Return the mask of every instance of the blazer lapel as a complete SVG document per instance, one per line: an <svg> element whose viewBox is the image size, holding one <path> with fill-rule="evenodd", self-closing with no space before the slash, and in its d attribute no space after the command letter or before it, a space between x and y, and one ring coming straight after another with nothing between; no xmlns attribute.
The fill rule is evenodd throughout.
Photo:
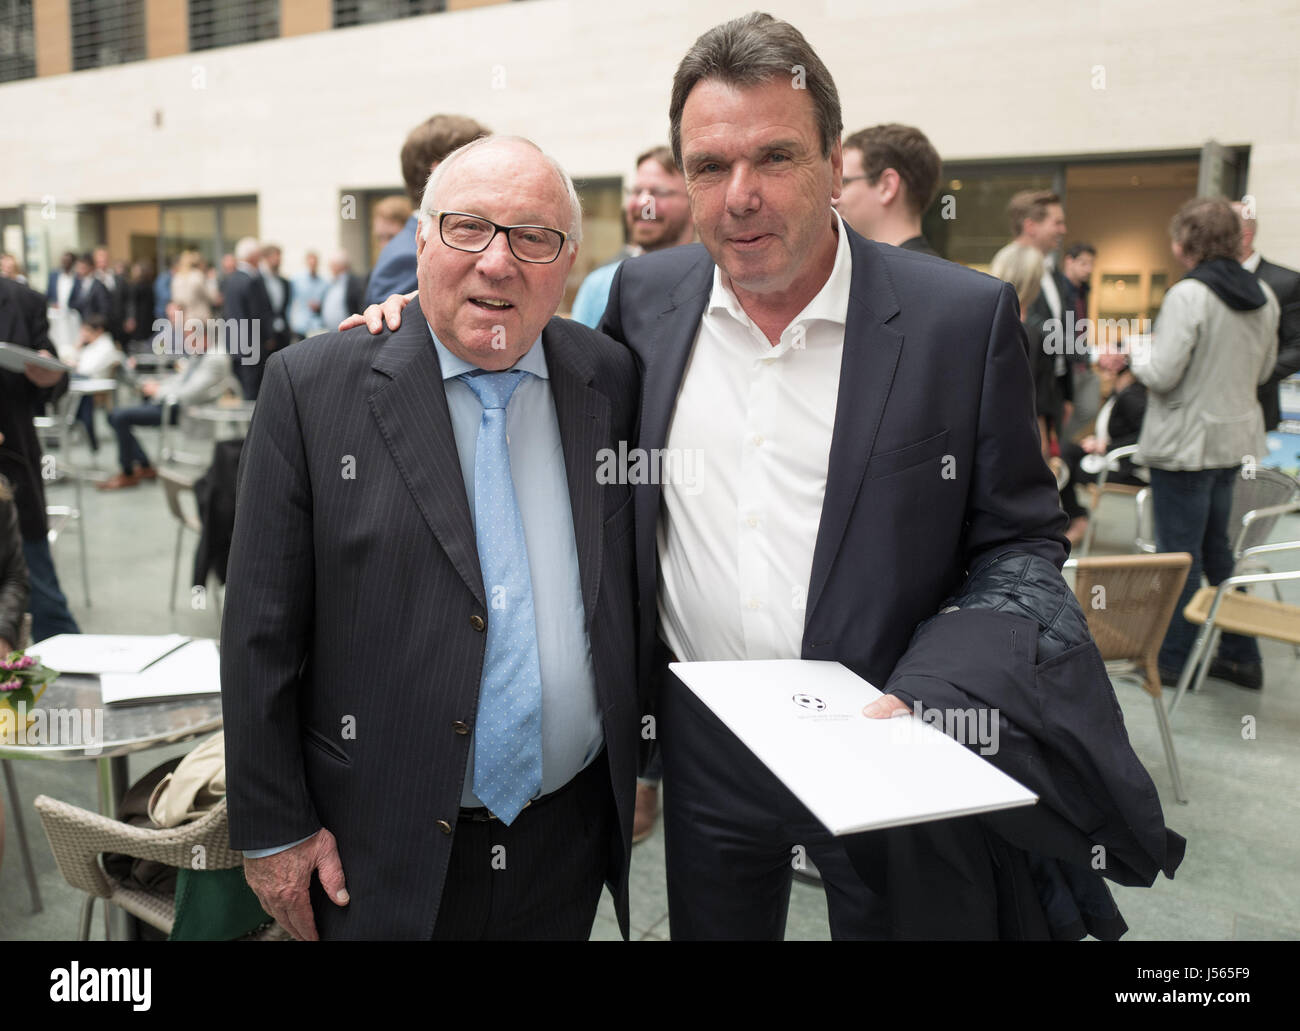
<svg viewBox="0 0 1300 1031"><path fill-rule="evenodd" d="M407 318L378 351L371 367L389 379L368 398L371 411L405 484L428 525L462 579L481 605L487 608L472 518L466 495L439 362L425 319L417 306L409 310L417 317Z"/></svg>
<svg viewBox="0 0 1300 1031"><path fill-rule="evenodd" d="M658 315L654 332L647 335L648 345L639 353L642 363L642 391L638 446L647 454L664 447L684 374L711 290L714 263L701 246L701 257L669 292L669 305ZM657 593L657 523L661 505L662 483L637 484L634 488L636 531L636 558L639 596L652 602ZM651 634L655 623L654 604L647 604L642 615L642 633Z"/></svg>
<svg viewBox="0 0 1300 1031"><path fill-rule="evenodd" d="M903 334L886 324L900 311L885 267L869 243L849 229L852 264L852 278L825 494L813 559L805 621L805 637L844 536L845 529L862 484L902 348Z"/></svg>
<svg viewBox="0 0 1300 1031"><path fill-rule="evenodd" d="M597 600L604 543L603 525L604 517L601 489L596 477L597 451L608 444L611 415L608 397L589 386L594 377L594 369L561 320L557 318L550 321L542 337L565 463L587 626L591 625Z"/></svg>

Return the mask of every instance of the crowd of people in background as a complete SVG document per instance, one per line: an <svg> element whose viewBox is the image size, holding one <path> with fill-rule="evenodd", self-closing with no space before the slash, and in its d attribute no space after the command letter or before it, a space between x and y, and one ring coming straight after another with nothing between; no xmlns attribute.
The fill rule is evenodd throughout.
<svg viewBox="0 0 1300 1031"><path fill-rule="evenodd" d="M1087 532L1088 513L1075 488L1096 481L1107 451L1138 444L1141 454L1108 469L1109 481L1152 486L1158 548L1189 551L1196 557L1186 591L1194 591L1203 567L1213 583L1230 573L1226 522L1233 478L1243 455L1264 453L1263 432L1279 424L1278 382L1300 368L1300 273L1263 261L1254 249L1255 214L1210 198L1188 202L1171 227L1174 253L1188 275L1167 294L1151 347L1138 362L1122 338L1099 348L1088 321L1097 248L1082 240L1065 245L1067 229L1063 200L1050 190L1025 190L1012 197L1007 212L1011 241L993 257L989 272L1013 285L1019 299L1043 459L1065 469L1060 505L1070 518L1067 536L1077 546ZM126 261L101 245L87 253L65 252L44 285L53 342L76 378L97 379L123 372L135 380L142 400L106 415L117 438L120 471L97 485L105 491L132 487L157 473L133 431L232 390L255 401L268 355L313 335L332 330L352 312L415 289L419 202L430 174L451 151L492 132L471 117L438 114L414 127L399 152L406 193L377 201L370 214L378 257L368 277L355 273L346 251L308 252L295 276L282 275L280 247L246 237L215 263L196 248L170 256L159 271L147 260ZM842 192L834 205L845 223L872 240L939 258L922 231L923 216L938 196L943 161L923 131L889 123L850 133L843 140ZM627 258L695 241L684 177L667 145L655 145L637 155L623 201L624 247L584 277L573 303L571 317L593 328L599 325L616 271ZM210 332L187 342L187 323L234 319L260 327L256 361L213 350ZM1214 673L1251 687L1260 684L1258 651L1225 634ZM1191 630L1175 615L1161 671L1175 677L1191 643ZM657 805L657 770L650 769L638 797L637 836L649 833ZM99 447L94 404L83 397L76 413L93 451ZM0 278L30 286L16 257L0 253ZM1196 349L1191 343L1208 331L1216 346ZM139 376L145 365L161 375Z"/></svg>

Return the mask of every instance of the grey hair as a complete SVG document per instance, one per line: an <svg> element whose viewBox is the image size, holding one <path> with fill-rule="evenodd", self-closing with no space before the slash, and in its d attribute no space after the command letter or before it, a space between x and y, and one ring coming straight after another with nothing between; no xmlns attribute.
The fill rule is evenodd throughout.
<svg viewBox="0 0 1300 1031"><path fill-rule="evenodd" d="M427 241L433 213L436 209L434 196L438 187L449 170L468 153L480 148L504 141L522 143L536 150L556 174L565 188L571 208L571 217L567 242L570 252L574 251L582 240L582 208L573 181L561 165L534 142L522 136L496 135L476 139L456 149L435 167L430 175L423 193L418 214L420 236Z"/></svg>
<svg viewBox="0 0 1300 1031"><path fill-rule="evenodd" d="M836 87L829 71L802 34L792 25L761 12L754 12L714 27L699 37L681 61L674 75L670 106L670 142L677 165L685 171L681 150L681 119L688 96L700 81L710 79L741 87L757 86L778 78L800 77L801 88L806 88L813 102L824 157L829 157L843 130L841 105Z"/></svg>
<svg viewBox="0 0 1300 1031"><path fill-rule="evenodd" d="M242 261L247 262L251 256L260 250L260 246L257 240L252 237L244 237L239 240L235 246L234 255L237 261Z"/></svg>

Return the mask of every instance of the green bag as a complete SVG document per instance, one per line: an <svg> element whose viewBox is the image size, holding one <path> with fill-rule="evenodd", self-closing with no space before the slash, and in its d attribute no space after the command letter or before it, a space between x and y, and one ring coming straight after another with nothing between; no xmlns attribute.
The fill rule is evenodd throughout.
<svg viewBox="0 0 1300 1031"><path fill-rule="evenodd" d="M220 870L203 870L179 869L176 884L174 924L168 941L225 941L242 937L270 921L271 917L264 912L255 894L246 882L242 866Z"/></svg>

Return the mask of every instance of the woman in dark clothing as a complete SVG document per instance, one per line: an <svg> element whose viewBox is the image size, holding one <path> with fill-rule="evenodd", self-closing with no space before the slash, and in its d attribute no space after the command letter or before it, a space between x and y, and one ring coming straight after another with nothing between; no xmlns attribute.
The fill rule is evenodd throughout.
<svg viewBox="0 0 1300 1031"><path fill-rule="evenodd" d="M1070 477L1061 492L1062 506L1071 521L1065 534L1075 546L1082 541L1088 525L1088 511L1079 503L1075 491L1076 484L1097 482L1100 473L1083 468L1085 455L1104 455L1113 449L1137 444L1146 408L1146 389L1132 374L1126 355L1108 355L1099 357L1098 366L1114 374L1114 382L1110 396L1099 412L1096 421L1096 432L1077 443L1064 441L1061 445L1061 456L1068 466ZM1145 482L1136 475L1131 460L1120 459L1119 467L1108 474L1107 482L1144 486ZM1099 466L1088 464L1099 471Z"/></svg>
<svg viewBox="0 0 1300 1031"><path fill-rule="evenodd" d="M22 540L18 514L8 482L0 475L0 657L6 656L18 647L21 641L21 627L27 608L29 592L26 563L23 555Z"/></svg>

